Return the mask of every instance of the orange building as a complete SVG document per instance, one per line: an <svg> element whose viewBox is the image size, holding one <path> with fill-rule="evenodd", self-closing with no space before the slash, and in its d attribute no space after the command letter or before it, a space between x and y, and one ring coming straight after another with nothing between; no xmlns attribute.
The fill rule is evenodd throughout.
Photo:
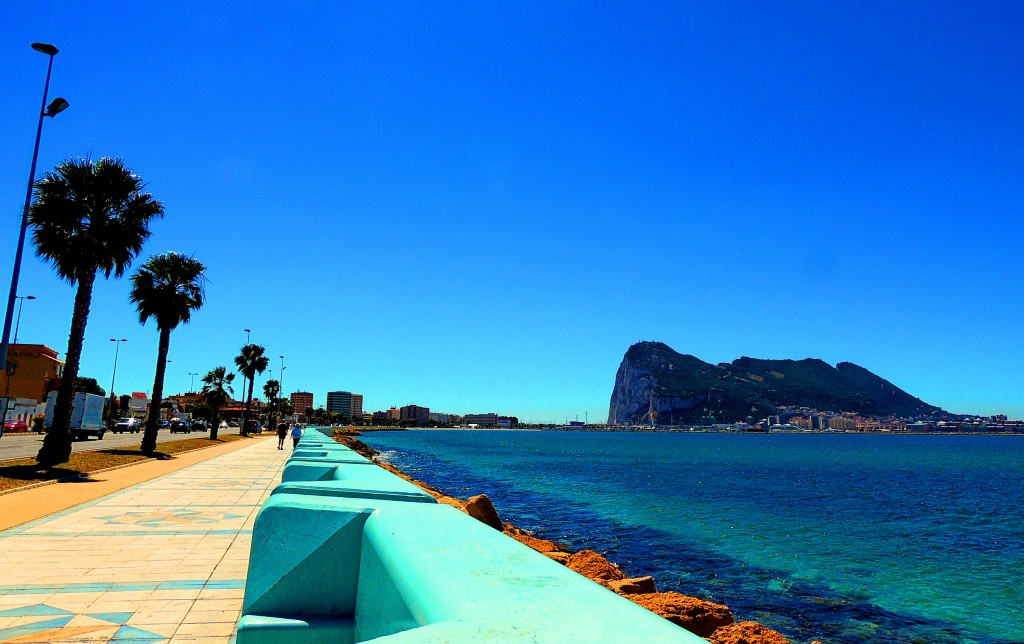
<svg viewBox="0 0 1024 644"><path fill-rule="evenodd" d="M10 344L9 348L8 361L13 367L9 376L7 371L0 370L0 396L8 398L34 399L38 402L45 401L49 392L58 390L65 363L57 359L58 352L44 345L38 344Z"/></svg>

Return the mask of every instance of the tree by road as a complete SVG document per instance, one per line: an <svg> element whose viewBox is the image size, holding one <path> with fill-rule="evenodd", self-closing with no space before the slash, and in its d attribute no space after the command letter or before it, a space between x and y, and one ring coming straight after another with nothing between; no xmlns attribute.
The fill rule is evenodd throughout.
<svg viewBox="0 0 1024 644"><path fill-rule="evenodd" d="M65 160L35 184L35 199L28 218L37 255L53 265L59 277L77 286L71 321L66 359L50 427L36 458L40 465L51 467L67 461L71 454L72 436L68 428L95 278L99 272L106 278L120 278L129 267L150 235L150 221L163 215L163 206L144 190L142 179L127 168L120 159L103 158L94 162L88 159Z"/></svg>
<svg viewBox="0 0 1024 644"><path fill-rule="evenodd" d="M192 311L201 308L204 303L205 266L196 259L177 252L168 252L149 258L131 278L132 288L129 299L136 306L140 322L144 325L148 319L154 319L159 331L158 353L150 412L147 419L141 449L145 452L155 452L170 334L179 324L190 322Z"/></svg>

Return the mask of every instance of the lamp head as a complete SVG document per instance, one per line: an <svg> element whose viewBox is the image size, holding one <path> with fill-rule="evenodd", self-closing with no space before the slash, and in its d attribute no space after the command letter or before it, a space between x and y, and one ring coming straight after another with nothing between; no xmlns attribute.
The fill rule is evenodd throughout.
<svg viewBox="0 0 1024 644"><path fill-rule="evenodd" d="M29 295L24 297L29 300L33 300L36 299L36 296Z"/></svg>
<svg viewBox="0 0 1024 644"><path fill-rule="evenodd" d="M69 103L64 98L58 97L51 102L47 108L45 115L48 116L53 117L65 110L69 107Z"/></svg>
<svg viewBox="0 0 1024 644"><path fill-rule="evenodd" d="M50 56L54 56L59 52L58 48L51 44L36 42L38 43L32 43L31 47L35 50Z"/></svg>

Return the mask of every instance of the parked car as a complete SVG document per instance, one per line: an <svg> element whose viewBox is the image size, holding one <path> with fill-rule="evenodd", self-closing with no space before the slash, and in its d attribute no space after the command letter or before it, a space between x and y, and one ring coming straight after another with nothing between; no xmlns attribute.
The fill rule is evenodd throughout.
<svg viewBox="0 0 1024 644"><path fill-rule="evenodd" d="M191 433L191 427L188 421L182 420L174 420L170 422L170 432L173 433L179 432L186 433Z"/></svg>
<svg viewBox="0 0 1024 644"><path fill-rule="evenodd" d="M170 425L170 421L166 420L160 420L158 423L158 429L164 429L169 427Z"/></svg>
<svg viewBox="0 0 1024 644"><path fill-rule="evenodd" d="M28 432L28 425L24 421L18 420L12 420L3 424L3 426L0 430L0 436L2 436L4 432L8 431L17 432Z"/></svg>
<svg viewBox="0 0 1024 644"><path fill-rule="evenodd" d="M232 428L237 428L239 427L239 423L235 420L231 420L230 422L229 420L228 426Z"/></svg>
<svg viewBox="0 0 1024 644"><path fill-rule="evenodd" d="M118 433L128 432L133 433L137 433L141 431L141 423L138 418L130 417L126 417L120 419L113 427L111 432Z"/></svg>
<svg viewBox="0 0 1024 644"><path fill-rule="evenodd" d="M262 433L262 426L259 420L248 420L246 423L246 428L249 433Z"/></svg>
<svg viewBox="0 0 1024 644"><path fill-rule="evenodd" d="M199 431L201 432L208 431L209 427L207 422L203 420L197 420L193 422L191 427L192 431Z"/></svg>

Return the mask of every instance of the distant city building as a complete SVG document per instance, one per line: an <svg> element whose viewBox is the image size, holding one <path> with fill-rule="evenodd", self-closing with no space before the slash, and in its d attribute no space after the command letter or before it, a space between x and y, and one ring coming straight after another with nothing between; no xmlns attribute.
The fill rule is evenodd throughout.
<svg viewBox="0 0 1024 644"><path fill-rule="evenodd" d="M134 414L145 414L148 410L150 401L148 395L144 392L132 392L128 410Z"/></svg>
<svg viewBox="0 0 1024 644"><path fill-rule="evenodd" d="M400 411L397 407L391 407L385 412L390 419L395 420L400 420L401 416Z"/></svg>
<svg viewBox="0 0 1024 644"><path fill-rule="evenodd" d="M363 417L363 395L354 393L351 396L351 401L350 406L351 412L350 416L354 419Z"/></svg>
<svg viewBox="0 0 1024 644"><path fill-rule="evenodd" d="M829 428L844 431L852 431L857 429L857 423L855 420L848 418L836 416L829 419Z"/></svg>
<svg viewBox="0 0 1024 644"><path fill-rule="evenodd" d="M421 407L414 405L400 407L400 420L407 420L412 421L417 426L426 426L429 420L430 410L426 407Z"/></svg>
<svg viewBox="0 0 1024 644"><path fill-rule="evenodd" d="M487 413L483 414L466 414L463 418L463 424L468 425L474 425L478 427L489 428L493 428L498 426L498 415L494 413Z"/></svg>
<svg viewBox="0 0 1024 644"><path fill-rule="evenodd" d="M429 415L429 420L436 422L442 425L448 424L449 419L449 415L444 413L437 413L431 412Z"/></svg>
<svg viewBox="0 0 1024 644"><path fill-rule="evenodd" d="M306 409L314 408L314 395L310 392L299 391L290 394L290 403L293 408L295 413L302 415L305 414Z"/></svg>
<svg viewBox="0 0 1024 644"><path fill-rule="evenodd" d="M338 414L350 419L352 416L352 393L347 391L327 392L326 410L331 413Z"/></svg>

